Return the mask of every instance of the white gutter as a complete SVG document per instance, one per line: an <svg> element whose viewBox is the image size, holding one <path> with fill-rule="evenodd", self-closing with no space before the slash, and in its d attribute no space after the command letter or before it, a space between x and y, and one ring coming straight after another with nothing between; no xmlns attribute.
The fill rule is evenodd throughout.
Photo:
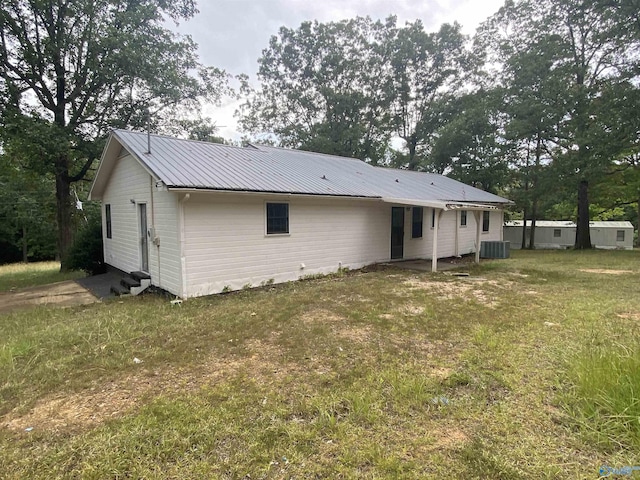
<svg viewBox="0 0 640 480"><path fill-rule="evenodd" d="M437 200L427 200L407 199L388 197L383 197L382 202L410 206L415 206L439 209L446 211L455 210L500 210L505 207L496 205L474 202L457 202Z"/></svg>

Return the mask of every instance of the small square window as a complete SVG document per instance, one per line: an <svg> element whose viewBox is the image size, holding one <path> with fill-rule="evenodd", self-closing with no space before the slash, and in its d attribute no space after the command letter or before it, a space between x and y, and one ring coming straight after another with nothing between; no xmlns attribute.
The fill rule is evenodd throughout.
<svg viewBox="0 0 640 480"><path fill-rule="evenodd" d="M482 231L485 232L489 232L490 228L490 212L488 211L483 211L483 216Z"/></svg>
<svg viewBox="0 0 640 480"><path fill-rule="evenodd" d="M554 229L553 234L554 238L558 238L561 237L561 229Z"/></svg>
<svg viewBox="0 0 640 480"><path fill-rule="evenodd" d="M412 238L421 238L423 235L423 207L412 207Z"/></svg>
<svg viewBox="0 0 640 480"><path fill-rule="evenodd" d="M461 210L460 213L460 226L467 226L467 211L465 210Z"/></svg>
<svg viewBox="0 0 640 480"><path fill-rule="evenodd" d="M266 203L267 229L267 234L289 234L289 204L285 203Z"/></svg>
<svg viewBox="0 0 640 480"><path fill-rule="evenodd" d="M111 205L106 203L105 208L106 232L106 238L112 239L112 230L111 209Z"/></svg>
<svg viewBox="0 0 640 480"><path fill-rule="evenodd" d="M625 240L625 231L623 230L617 230L617 236L616 241L620 242L624 242Z"/></svg>

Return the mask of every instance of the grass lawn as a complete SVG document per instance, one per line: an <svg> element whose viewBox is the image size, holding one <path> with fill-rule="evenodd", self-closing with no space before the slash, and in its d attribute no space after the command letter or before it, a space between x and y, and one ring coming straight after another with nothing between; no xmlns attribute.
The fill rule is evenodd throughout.
<svg viewBox="0 0 640 480"><path fill-rule="evenodd" d="M51 261L50 262L22 263L17 263L4 265L0 265L0 292L5 292L23 288L48 284L61 281L79 278L85 276L84 272L75 271L64 273L60 273L60 263Z"/></svg>
<svg viewBox="0 0 640 480"><path fill-rule="evenodd" d="M81 307L37 309L0 316L0 478L223 478L438 478L483 479L598 478L600 467L640 466L640 252L515 252L512 259L471 266L469 278L382 268L345 275L186 301L179 307L157 296L134 297Z"/></svg>

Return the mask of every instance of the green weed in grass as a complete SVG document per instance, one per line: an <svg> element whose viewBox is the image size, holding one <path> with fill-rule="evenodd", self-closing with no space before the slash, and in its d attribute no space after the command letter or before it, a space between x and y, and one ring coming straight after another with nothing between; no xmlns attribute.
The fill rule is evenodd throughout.
<svg viewBox="0 0 640 480"><path fill-rule="evenodd" d="M585 348L569 359L568 374L573 386L566 398L568 406L588 437L594 439L597 443L607 447L627 445L640 449L640 344L635 340L625 344L608 342L602 345Z"/></svg>

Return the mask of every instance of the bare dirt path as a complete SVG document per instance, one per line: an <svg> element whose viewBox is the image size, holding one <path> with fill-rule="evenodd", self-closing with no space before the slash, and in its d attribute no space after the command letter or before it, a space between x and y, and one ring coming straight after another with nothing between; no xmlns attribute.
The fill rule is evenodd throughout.
<svg viewBox="0 0 640 480"><path fill-rule="evenodd" d="M0 293L0 313L8 313L17 310L41 305L72 306L93 303L100 300L89 291L89 290L81 286L74 280L70 280L42 286L31 287L10 292L4 292Z"/></svg>

